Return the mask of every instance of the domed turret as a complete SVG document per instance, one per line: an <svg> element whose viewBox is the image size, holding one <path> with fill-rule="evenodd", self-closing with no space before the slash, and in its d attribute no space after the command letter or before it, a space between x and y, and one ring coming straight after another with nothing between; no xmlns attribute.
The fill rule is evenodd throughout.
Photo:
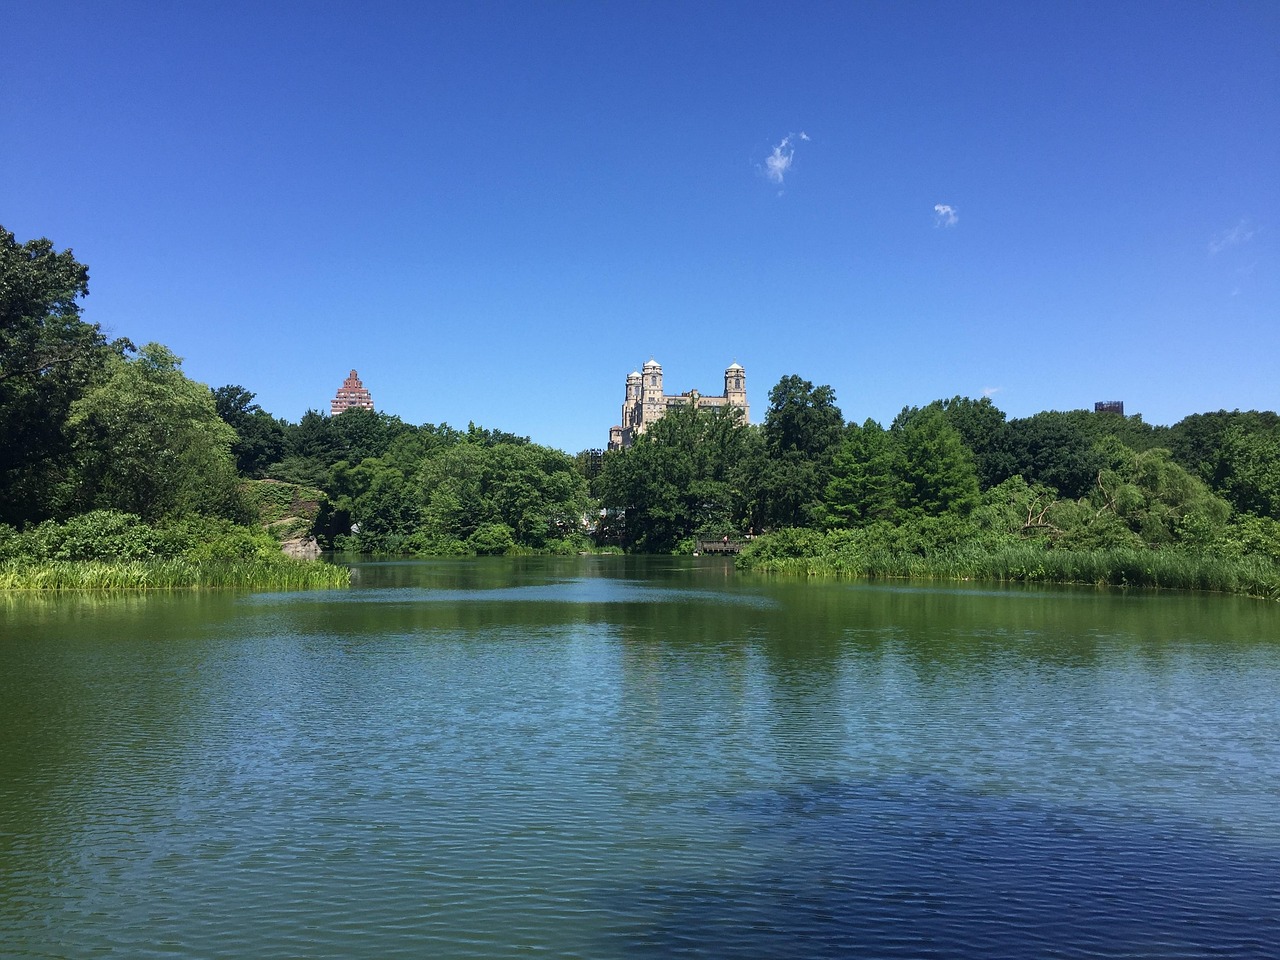
<svg viewBox="0 0 1280 960"><path fill-rule="evenodd" d="M743 422L749 422L749 412L746 395L744 368L735 361L725 371L725 390L724 395L728 404L743 411Z"/></svg>

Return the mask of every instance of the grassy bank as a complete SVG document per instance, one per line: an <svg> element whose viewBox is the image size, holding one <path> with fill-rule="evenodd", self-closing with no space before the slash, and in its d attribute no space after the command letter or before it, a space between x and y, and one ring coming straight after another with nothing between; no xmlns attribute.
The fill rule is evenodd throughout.
<svg viewBox="0 0 1280 960"><path fill-rule="evenodd" d="M269 560L222 561L197 562L180 559L117 561L11 561L0 564L0 590L21 591L105 591L209 589L298 590L343 587L350 585L350 571L346 568L323 563L282 558Z"/></svg>
<svg viewBox="0 0 1280 960"><path fill-rule="evenodd" d="M741 569L809 577L893 578L1100 585L1209 591L1280 600L1280 567L1264 557L1228 557L1175 550L1128 549L1066 550L1029 545L972 546L960 545L944 547L924 555L883 549L814 551L792 556L779 555L763 544L764 549L745 551L737 562Z"/></svg>

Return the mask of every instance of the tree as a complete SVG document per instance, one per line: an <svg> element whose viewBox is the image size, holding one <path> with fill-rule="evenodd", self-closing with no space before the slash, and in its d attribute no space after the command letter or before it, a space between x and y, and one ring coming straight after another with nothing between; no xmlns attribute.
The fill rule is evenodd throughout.
<svg viewBox="0 0 1280 960"><path fill-rule="evenodd" d="M978 500L978 481L971 454L937 403L924 408L904 408L888 432L869 419L862 427L851 427L833 459L831 478L826 487L826 511L828 526L860 526L880 520L897 524L929 517L968 514Z"/></svg>
<svg viewBox="0 0 1280 960"><path fill-rule="evenodd" d="M755 527L811 526L819 522L823 512L823 495L830 476L832 458L844 432L844 421L832 388L826 385L817 387L795 374L782 378L770 392L770 405L762 428L763 456L755 465L750 484L753 494L751 513Z"/></svg>
<svg viewBox="0 0 1280 960"><path fill-rule="evenodd" d="M1102 463L1093 446L1093 439L1078 416L1056 411L1046 411L1024 419L1009 421L1010 450L1013 472L1023 476L1029 484L1041 484L1054 488L1063 498L1077 499L1089 494Z"/></svg>
<svg viewBox="0 0 1280 960"><path fill-rule="evenodd" d="M539 549L575 534L588 507L587 486L570 457L563 452L527 442L486 445L466 442L440 448L423 461L416 480L422 506L420 531L427 540L468 542L483 527L490 524L481 539L489 548L495 541L493 523L505 527L518 544Z"/></svg>
<svg viewBox="0 0 1280 960"><path fill-rule="evenodd" d="M1239 511L1257 516L1280 520L1280 429L1268 432L1248 430L1240 424L1232 424L1223 432L1219 447L1208 463L1212 485Z"/></svg>
<svg viewBox="0 0 1280 960"><path fill-rule="evenodd" d="M285 452L284 426L254 402L255 395L240 385L227 385L212 390L218 416L236 431L237 437L232 449L238 471L245 476L261 477L268 466L278 462Z"/></svg>
<svg viewBox="0 0 1280 960"><path fill-rule="evenodd" d="M749 465L761 459L758 433L741 422L741 411L729 407L700 408L690 403L671 411L647 429L630 448L606 455L597 486L606 505L623 513L623 542L631 548L649 552L665 552L701 532L722 534L743 529L749 525L747 488Z"/></svg>
<svg viewBox="0 0 1280 960"><path fill-rule="evenodd" d="M910 413L904 410L894 428L901 452L903 495L902 507L907 515L917 517L951 514L965 515L976 505L979 490L976 471L969 451L942 411L934 406Z"/></svg>
<svg viewBox="0 0 1280 960"><path fill-rule="evenodd" d="M143 346L135 359L114 358L108 363L105 377L72 404L68 423L76 464L69 495L77 510L114 509L136 514L150 520L192 514L246 518L230 448L237 435L218 415L211 390L189 379L180 370L181 359L159 343Z"/></svg>
<svg viewBox="0 0 1280 960"><path fill-rule="evenodd" d="M833 527L856 527L879 520L895 521L906 496L903 477L905 469L900 448L895 437L869 418L862 426L851 425L833 459L830 479L825 490L827 525Z"/></svg>
<svg viewBox="0 0 1280 960"><path fill-rule="evenodd" d="M1180 542L1201 546L1223 533L1231 508L1202 482L1172 460L1170 451L1158 448L1135 452L1114 437L1099 442L1096 449L1103 464L1087 500L1099 515L1112 514L1145 544L1156 547Z"/></svg>
<svg viewBox="0 0 1280 960"><path fill-rule="evenodd" d="M1181 465L1208 483L1238 510L1258 516L1280 519L1280 416L1270 411L1221 411L1191 415L1170 428L1169 441L1174 459Z"/></svg>
<svg viewBox="0 0 1280 960"><path fill-rule="evenodd" d="M930 405L941 410L947 421L958 433L972 455L981 488L986 491L1016 473L1009 447L1010 433L1005 415L987 396L977 399L957 396L947 400L939 400Z"/></svg>
<svg viewBox="0 0 1280 960"><path fill-rule="evenodd" d="M841 439L844 426L843 416L836 402L835 393L829 385L814 387L812 383L794 374L782 378L769 394L770 404L764 420L763 433L766 446L772 455L783 455L790 452L799 453L810 459L819 460L829 455Z"/></svg>
<svg viewBox="0 0 1280 960"><path fill-rule="evenodd" d="M58 253L47 238L18 244L13 234L0 227L0 522L23 523L47 517L57 510L54 493L61 488L68 466L69 448L64 427L72 403L81 396L113 350L119 355L128 341L109 345L98 326L81 321L80 300L88 294L88 269L68 250Z"/></svg>

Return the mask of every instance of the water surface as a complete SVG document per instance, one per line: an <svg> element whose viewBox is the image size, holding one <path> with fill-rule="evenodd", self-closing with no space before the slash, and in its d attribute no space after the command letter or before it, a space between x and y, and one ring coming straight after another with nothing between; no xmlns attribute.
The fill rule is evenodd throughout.
<svg viewBox="0 0 1280 960"><path fill-rule="evenodd" d="M1277 957L1280 953L1280 615L1277 605L1226 597L1080 590L794 582L741 576L719 560L577 558L364 564L345 592L0 599L0 955L7 957L564 957Z"/></svg>

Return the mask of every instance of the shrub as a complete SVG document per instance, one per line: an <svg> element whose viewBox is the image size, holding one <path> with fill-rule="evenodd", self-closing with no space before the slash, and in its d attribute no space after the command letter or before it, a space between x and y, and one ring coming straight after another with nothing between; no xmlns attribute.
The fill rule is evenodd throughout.
<svg viewBox="0 0 1280 960"><path fill-rule="evenodd" d="M500 555L510 552L516 545L513 529L504 523L494 522L488 522L480 525L467 539L467 545L476 553L480 555Z"/></svg>
<svg viewBox="0 0 1280 960"><path fill-rule="evenodd" d="M20 535L15 554L31 560L78 561L121 561L144 560L173 554L165 550L163 538L136 515L113 510L97 510L71 518L62 524L48 520Z"/></svg>

